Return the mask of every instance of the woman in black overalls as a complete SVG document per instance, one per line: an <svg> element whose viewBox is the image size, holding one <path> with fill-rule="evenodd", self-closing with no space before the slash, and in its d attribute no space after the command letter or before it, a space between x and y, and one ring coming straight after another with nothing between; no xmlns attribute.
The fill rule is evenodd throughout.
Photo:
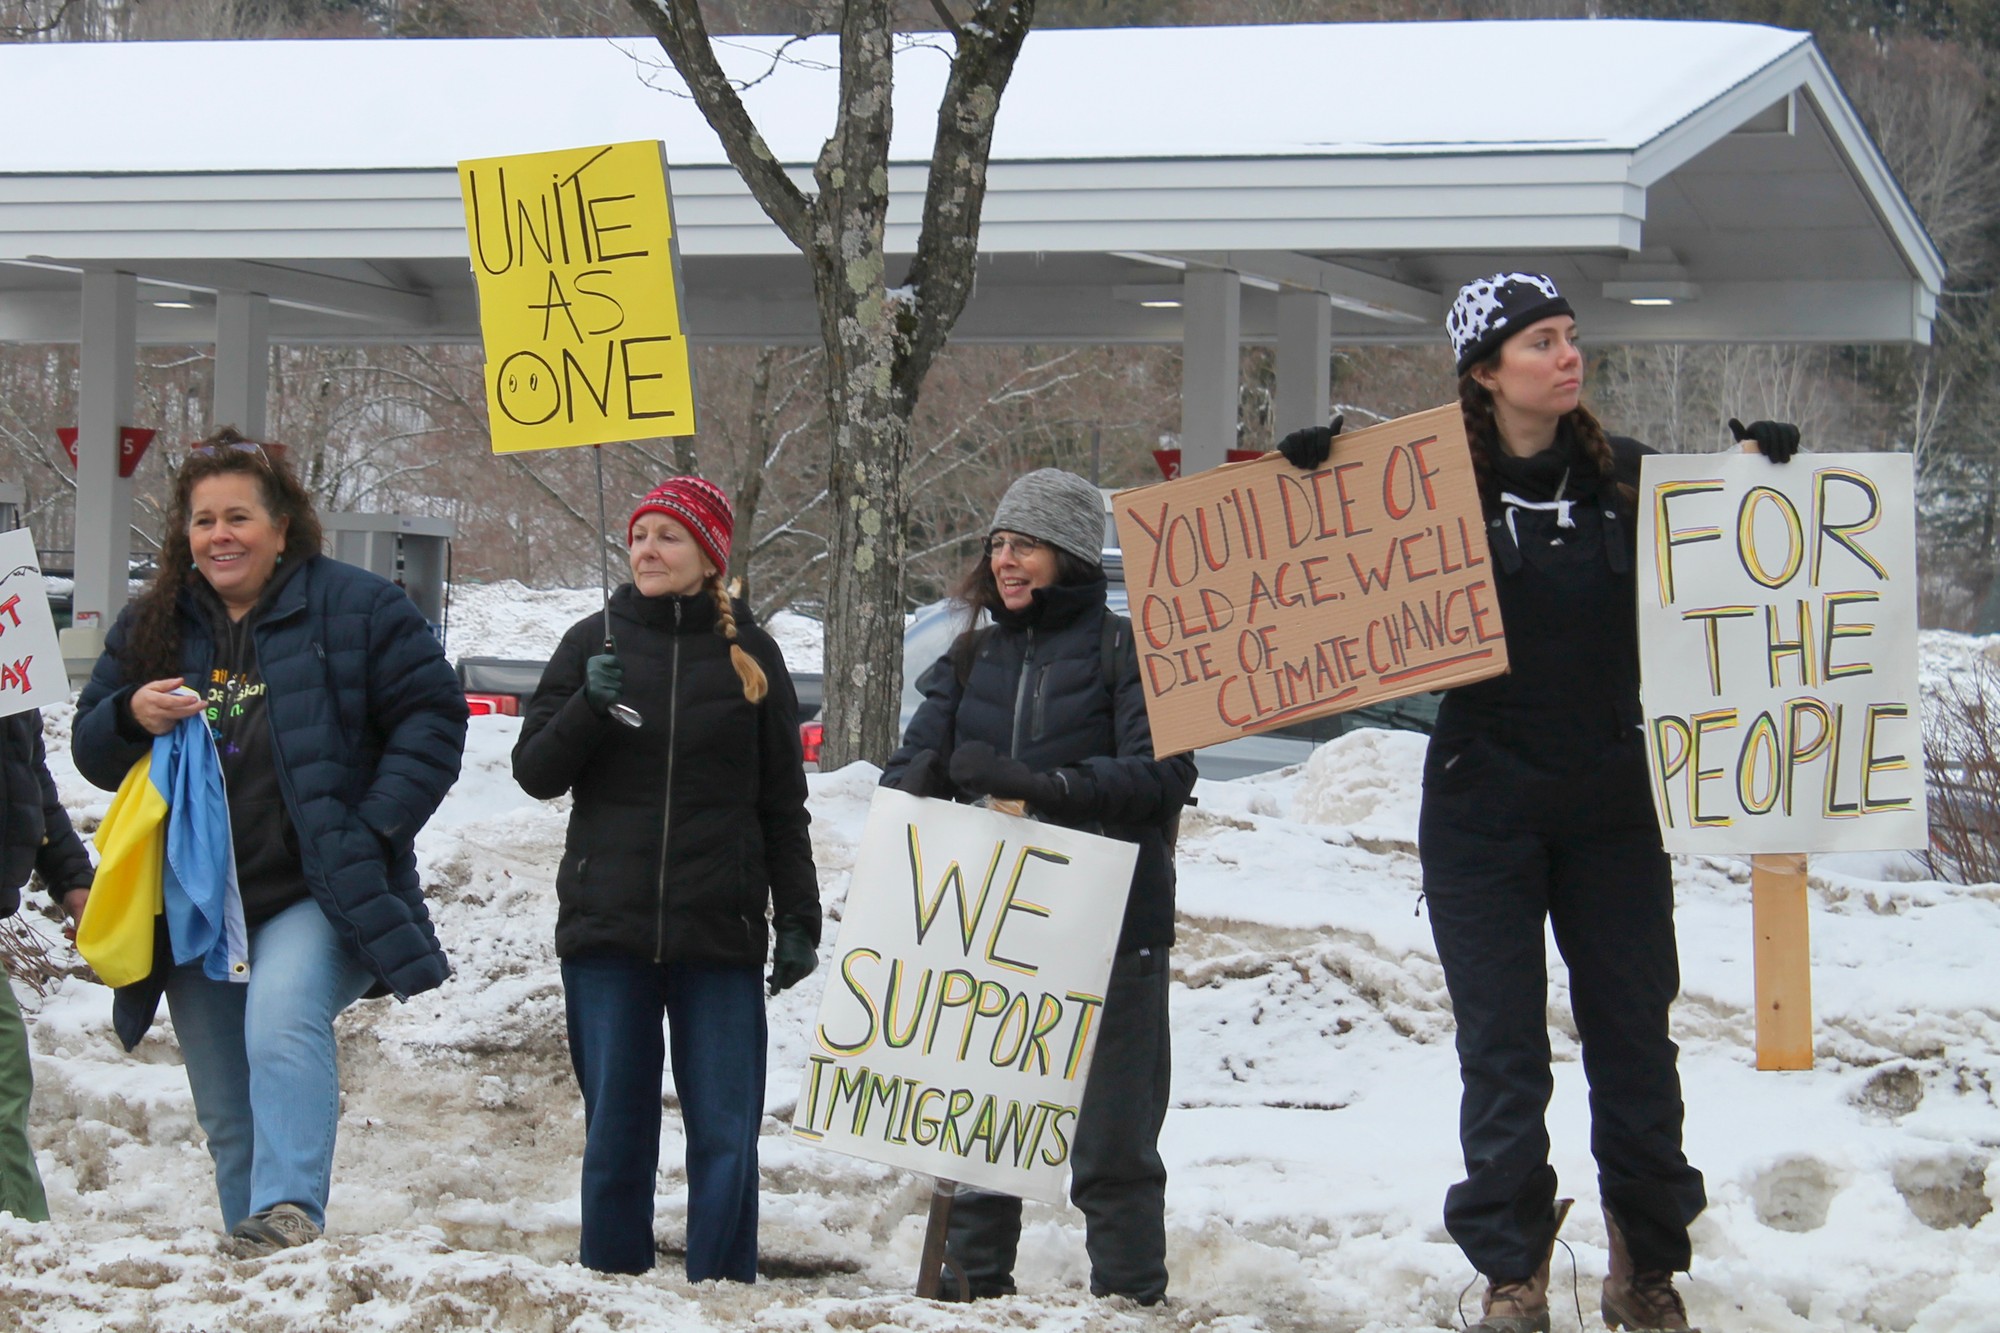
<svg viewBox="0 0 2000 1333"><path fill-rule="evenodd" d="M1547 1025L1546 920L1570 971L1571 1001L1591 1096L1592 1142L1612 1257L1600 1308L1609 1329L1678 1330L1690 1327L1671 1277L1690 1266L1689 1224L1706 1206L1702 1178L1682 1154L1683 1104L1667 1013L1679 987L1670 868L1651 803L1642 741L1634 566L1636 485L1645 445L1606 433L1579 401L1583 370L1571 308L1546 276L1512 273L1477 280L1460 291L1446 323L1457 355L1460 399L1485 513L1511 671L1446 693L1426 758L1419 844L1432 929L1454 1008L1462 1083L1460 1138L1468 1177L1448 1190L1444 1215L1449 1233L1488 1281L1478 1333L1547 1333L1549 1256L1568 1201L1558 1204L1544 1115L1554 1087ZM1279 447L1302 467L1323 462L1332 431L1316 429L1289 438ZM1782 462L1797 445L1793 428L1762 421L1742 433Z"/></svg>

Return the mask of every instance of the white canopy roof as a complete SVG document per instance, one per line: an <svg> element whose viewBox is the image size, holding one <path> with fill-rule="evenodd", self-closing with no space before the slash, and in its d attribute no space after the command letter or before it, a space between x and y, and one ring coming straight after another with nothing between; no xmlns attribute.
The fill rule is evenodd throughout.
<svg viewBox="0 0 2000 1333"><path fill-rule="evenodd" d="M1519 266L1554 274L1597 339L1924 341L1942 279L1942 264L1807 35L1751 25L1632 21L1523 21L1035 31L1002 103L982 233L981 282L956 336L969 340L1178 341L1180 311L1146 307L1187 268L1228 267L1245 276L1244 337L1272 337L1279 289L1323 290L1334 300L1336 342L1437 338L1444 298L1469 276ZM142 308L143 341L209 341L214 291L269 294L274 339L433 339L477 336L455 164L458 159L651 137L668 145L693 337L713 341L811 341L816 335L806 267L749 196L651 39L28 44L0 47L0 123L21 128L0 142L0 340L75 339L79 269L102 266L140 274L143 292L194 300L194 309ZM767 143L805 176L832 124L836 54L832 38L721 40ZM898 53L891 248L911 252L948 39L917 34ZM1628 298L1657 288L1678 298L1673 306L1635 308Z"/></svg>

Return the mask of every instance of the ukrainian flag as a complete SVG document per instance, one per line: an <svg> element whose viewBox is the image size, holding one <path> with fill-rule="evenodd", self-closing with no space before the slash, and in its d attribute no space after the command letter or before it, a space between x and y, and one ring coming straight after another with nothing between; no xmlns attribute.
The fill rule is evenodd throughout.
<svg viewBox="0 0 2000 1333"><path fill-rule="evenodd" d="M205 975L217 980L247 981L247 938L219 759L205 719L196 714L160 738L126 776L94 838L100 857L90 898L77 932L77 949L107 985L124 986L146 978L151 973L156 919L165 914L177 965L202 960Z"/></svg>

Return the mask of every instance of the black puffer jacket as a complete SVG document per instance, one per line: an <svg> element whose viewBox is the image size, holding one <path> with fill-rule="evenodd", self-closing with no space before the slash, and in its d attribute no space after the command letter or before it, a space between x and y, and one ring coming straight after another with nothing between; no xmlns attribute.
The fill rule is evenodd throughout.
<svg viewBox="0 0 2000 1333"><path fill-rule="evenodd" d="M1170 945L1175 937L1175 877L1170 832L1197 779L1191 755L1155 760L1136 653L1130 634L1124 634L1113 691L1106 691L1102 658L1106 584L1101 577L1090 582L1037 589L1031 606L1019 614L1000 612L993 632L980 635L963 683L952 652L924 672L917 685L924 699L883 773L882 783L894 786L914 755L928 748L946 760L957 741L980 740L1040 771L1069 767L1088 775L1087 788L1095 794L1089 815L1067 814L1055 821L1138 844L1140 850L1118 947L1122 951Z"/></svg>
<svg viewBox="0 0 2000 1333"><path fill-rule="evenodd" d="M46 765L41 715L36 709L0 718L0 822L0 917L12 916L20 906L20 890L33 871L39 870L51 895L58 900L68 891L92 886L92 863L61 803Z"/></svg>
<svg viewBox="0 0 2000 1333"><path fill-rule="evenodd" d="M564 957L609 952L650 958L762 967L768 948L767 908L804 926L817 942L821 916L812 854L794 688L777 646L736 603L739 642L762 666L770 689L760 705L747 702L709 595L643 597L628 583L611 598L611 621L624 678L622 701L639 710L645 725L634 730L593 712L582 695L586 659L603 651L604 618L593 614L568 630L527 708L513 758L515 778L528 794L546 800L573 791L574 804L558 878L557 953Z"/></svg>

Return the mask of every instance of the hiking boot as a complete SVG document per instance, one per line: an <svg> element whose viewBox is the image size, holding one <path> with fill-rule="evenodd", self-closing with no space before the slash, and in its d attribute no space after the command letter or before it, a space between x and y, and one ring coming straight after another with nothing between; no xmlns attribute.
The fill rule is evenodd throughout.
<svg viewBox="0 0 2000 1333"><path fill-rule="evenodd" d="M1671 1271L1635 1271L1627 1242L1619 1226L1607 1211L1605 1217L1609 1248L1609 1269L1602 1288L1600 1312L1607 1329L1638 1333L1700 1333L1689 1324L1683 1300L1674 1287Z"/></svg>
<svg viewBox="0 0 2000 1333"><path fill-rule="evenodd" d="M1551 1260L1555 1238L1574 1200L1556 1199L1554 1223L1548 1247L1536 1272L1528 1277L1512 1280L1490 1278L1482 1300L1482 1320L1469 1328L1468 1333L1549 1333L1551 1325L1548 1300Z"/></svg>
<svg viewBox="0 0 2000 1333"><path fill-rule="evenodd" d="M322 1230L299 1205L282 1203L242 1220L230 1233L231 1247L238 1258L264 1257L283 1249L304 1245L321 1238Z"/></svg>

